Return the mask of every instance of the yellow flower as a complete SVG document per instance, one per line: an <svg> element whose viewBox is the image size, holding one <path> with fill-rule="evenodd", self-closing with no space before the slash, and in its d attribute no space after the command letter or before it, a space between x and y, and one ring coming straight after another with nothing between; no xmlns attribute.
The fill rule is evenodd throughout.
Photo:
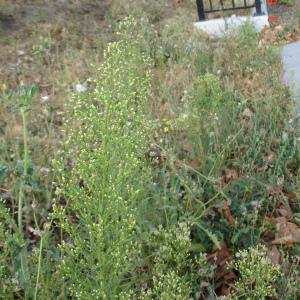
<svg viewBox="0 0 300 300"><path fill-rule="evenodd" d="M165 119L163 119L163 121L165 125L166 126L170 126L171 124L171 120Z"/></svg>
<svg viewBox="0 0 300 300"><path fill-rule="evenodd" d="M1 86L1 89L4 93L8 88L7 86L6 83L3 83Z"/></svg>

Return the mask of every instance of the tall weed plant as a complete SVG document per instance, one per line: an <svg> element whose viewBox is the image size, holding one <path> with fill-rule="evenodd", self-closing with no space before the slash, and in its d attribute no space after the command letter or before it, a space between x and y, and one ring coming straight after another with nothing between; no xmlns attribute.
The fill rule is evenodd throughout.
<svg viewBox="0 0 300 300"><path fill-rule="evenodd" d="M147 175L147 169L144 160L147 143L147 122L141 108L147 98L150 79L149 68L150 60L139 51L138 37L134 32L134 21L130 17L120 24L117 41L108 45L104 55L105 60L92 81L95 90L72 98L70 112L66 117L66 124L65 128L67 137L61 159L55 162L55 167L62 174L58 179L57 195L65 204L56 203L53 214L66 237L61 244L61 253L62 257L60 272L69 287L69 294L79 299L117 299L122 290L127 289L126 277L130 272L139 251L136 240L137 203L141 197Z"/></svg>

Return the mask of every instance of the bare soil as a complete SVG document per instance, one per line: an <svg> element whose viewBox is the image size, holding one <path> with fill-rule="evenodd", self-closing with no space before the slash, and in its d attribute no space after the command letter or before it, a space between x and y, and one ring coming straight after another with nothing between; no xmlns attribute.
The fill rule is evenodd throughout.
<svg viewBox="0 0 300 300"><path fill-rule="evenodd" d="M88 0L81 1L63 0L50 1L44 0L19 0L15 1L7 1L7 5L3 4L4 8L0 10L0 30L19 29L25 26L29 23L36 22L52 22L58 19L63 19L66 23L71 18L79 18L82 20L86 14L99 21L103 20L110 4L110 0L94 0L96 1Z"/></svg>

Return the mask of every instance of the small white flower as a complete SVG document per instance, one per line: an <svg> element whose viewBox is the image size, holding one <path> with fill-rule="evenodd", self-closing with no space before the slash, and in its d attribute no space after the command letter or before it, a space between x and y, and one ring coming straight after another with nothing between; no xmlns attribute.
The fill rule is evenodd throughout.
<svg viewBox="0 0 300 300"><path fill-rule="evenodd" d="M184 113L183 115L183 119L188 119L188 113Z"/></svg>
<svg viewBox="0 0 300 300"><path fill-rule="evenodd" d="M25 51L21 50L17 50L18 57L19 56L23 56L25 53Z"/></svg>
<svg viewBox="0 0 300 300"><path fill-rule="evenodd" d="M43 102L43 103L48 101L49 100L49 96L47 95L45 95L41 97L41 102Z"/></svg>
<svg viewBox="0 0 300 300"><path fill-rule="evenodd" d="M251 73L253 72L253 68L247 66L246 68L246 72Z"/></svg>
<svg viewBox="0 0 300 300"><path fill-rule="evenodd" d="M254 206L258 206L259 205L258 201L251 201L251 205Z"/></svg>
<svg viewBox="0 0 300 300"><path fill-rule="evenodd" d="M86 91L86 87L83 85L79 83L77 85L76 83L75 89L77 93L81 93Z"/></svg>

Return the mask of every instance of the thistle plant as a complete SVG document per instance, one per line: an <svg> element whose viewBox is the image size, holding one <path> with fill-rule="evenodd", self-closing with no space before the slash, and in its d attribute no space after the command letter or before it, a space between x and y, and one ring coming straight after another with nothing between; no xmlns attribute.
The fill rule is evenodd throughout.
<svg viewBox="0 0 300 300"><path fill-rule="evenodd" d="M66 200L66 205L54 205L54 216L58 221L58 225L66 235L60 246L62 258L60 272L69 289L69 294L78 299L115 299L127 285L126 277L130 272L139 249L136 242L137 203L142 194L147 175L147 169L144 160L147 144L147 122L141 109L148 96L148 90L150 82L149 61L140 51L138 39L134 32L135 23L132 18L128 18L119 26L118 41L108 45L104 55L104 62L90 81L94 85L94 89L73 97L70 110L66 117L65 127L66 139L61 158L53 163L60 175L57 181L57 196Z"/></svg>

